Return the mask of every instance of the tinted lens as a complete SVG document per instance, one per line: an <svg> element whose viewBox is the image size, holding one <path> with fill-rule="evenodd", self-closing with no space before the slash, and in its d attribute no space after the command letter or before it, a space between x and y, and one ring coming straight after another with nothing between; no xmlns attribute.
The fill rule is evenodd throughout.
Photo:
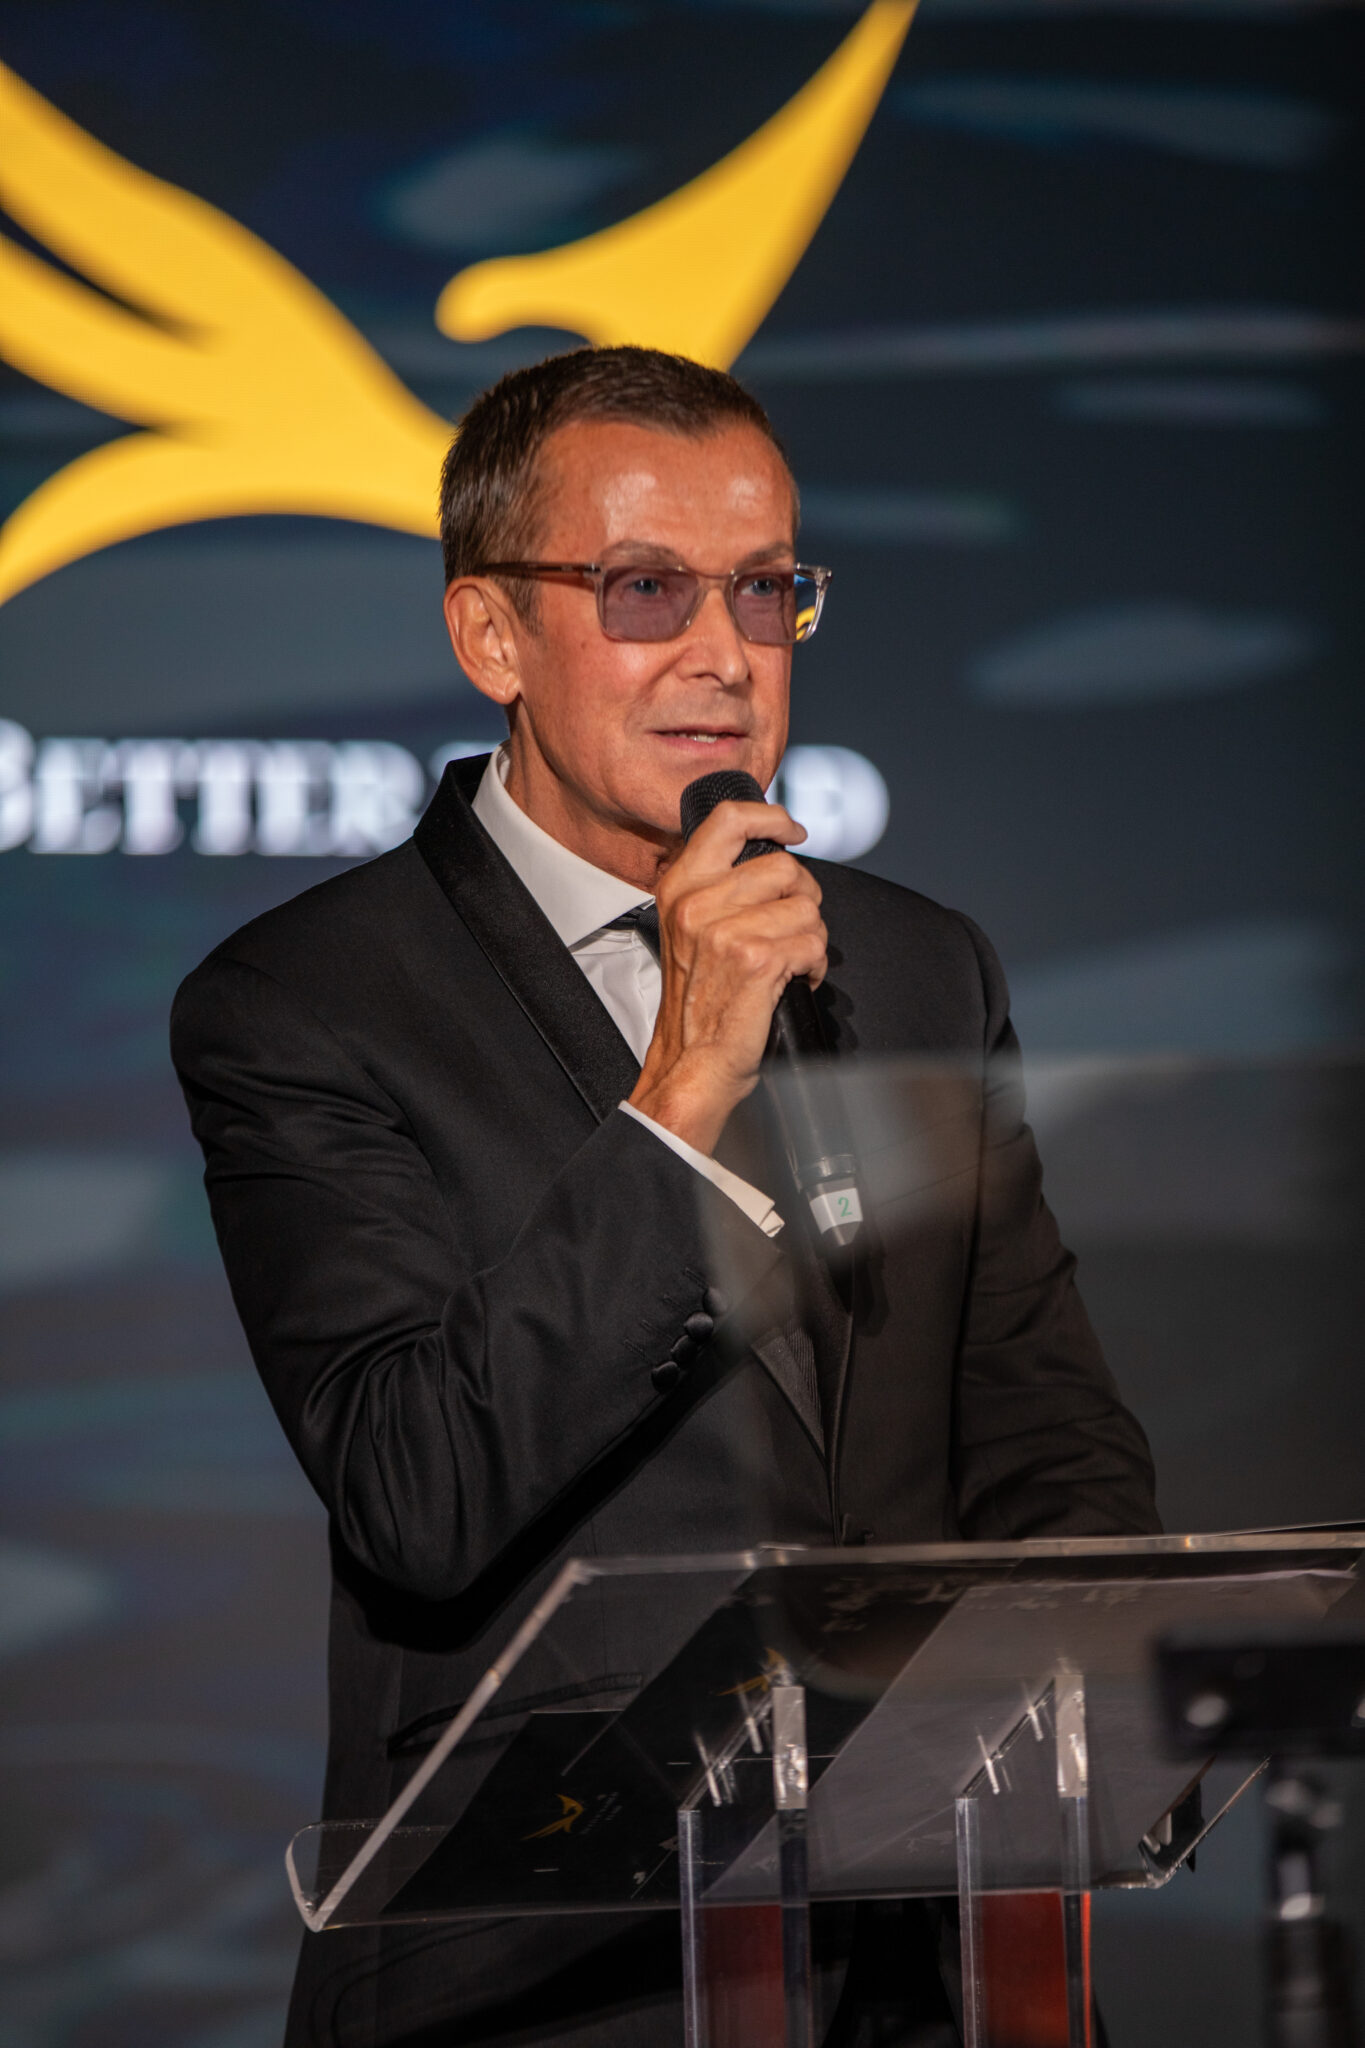
<svg viewBox="0 0 1365 2048"><path fill-rule="evenodd" d="M799 637L797 629L798 605L796 585L809 581L788 570L765 570L737 579L734 588L734 614L741 631L749 640L762 644L790 644Z"/></svg>
<svg viewBox="0 0 1365 2048"><path fill-rule="evenodd" d="M696 578L687 571L622 566L608 571L601 582L601 617L603 629L610 637L636 641L665 641L681 633L694 604L698 588Z"/></svg>
<svg viewBox="0 0 1365 2048"><path fill-rule="evenodd" d="M701 579L691 570L621 564L606 571L601 582L600 615L607 636L626 641L665 641L681 635L695 612ZM731 610L741 633L751 642L772 645L792 645L813 633L820 612L820 579L796 569L763 569L735 577Z"/></svg>

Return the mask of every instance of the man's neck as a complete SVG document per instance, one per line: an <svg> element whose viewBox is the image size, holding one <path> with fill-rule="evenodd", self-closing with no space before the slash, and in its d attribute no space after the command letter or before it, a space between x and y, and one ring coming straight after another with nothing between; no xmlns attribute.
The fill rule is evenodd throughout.
<svg viewBox="0 0 1365 2048"><path fill-rule="evenodd" d="M580 858L649 894L656 892L661 871L674 859L681 845L680 835L671 835L605 817L584 805L560 780L538 755L529 762L514 740L509 743L506 792L521 810L542 830Z"/></svg>

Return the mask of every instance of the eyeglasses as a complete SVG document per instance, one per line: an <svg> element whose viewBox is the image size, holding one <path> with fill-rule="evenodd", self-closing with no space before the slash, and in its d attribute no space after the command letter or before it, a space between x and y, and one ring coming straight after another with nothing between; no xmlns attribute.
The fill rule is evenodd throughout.
<svg viewBox="0 0 1365 2048"><path fill-rule="evenodd" d="M685 568L622 563L608 566L591 563L503 562L485 564L479 573L524 577L577 576L593 583L602 632L617 641L664 642L680 636L694 620L707 588L721 587L733 624L748 642L764 645L791 645L810 638L817 628L832 570L797 563L793 568L739 569L715 576Z"/></svg>

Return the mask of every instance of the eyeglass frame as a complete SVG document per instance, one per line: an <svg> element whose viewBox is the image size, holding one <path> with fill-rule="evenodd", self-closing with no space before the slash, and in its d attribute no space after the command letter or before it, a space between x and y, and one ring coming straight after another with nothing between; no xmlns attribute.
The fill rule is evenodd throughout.
<svg viewBox="0 0 1365 2048"><path fill-rule="evenodd" d="M803 576L814 582L816 591L813 617L807 630L792 641L755 641L745 631L733 607L736 580L764 573L761 565L710 575L677 561L671 564L622 561L610 564L590 563L512 562L487 563L471 573L479 575L537 576L574 575L588 579L593 584L599 621L604 636L620 644L666 645L669 639L680 637L692 624L710 586L724 588L726 607L733 624L748 645L797 646L814 636L822 614L826 592L834 571L830 568L800 563L777 572ZM604 617L604 587L607 574L616 569L691 575L699 586L693 605L675 633L660 641L635 640L608 632Z"/></svg>

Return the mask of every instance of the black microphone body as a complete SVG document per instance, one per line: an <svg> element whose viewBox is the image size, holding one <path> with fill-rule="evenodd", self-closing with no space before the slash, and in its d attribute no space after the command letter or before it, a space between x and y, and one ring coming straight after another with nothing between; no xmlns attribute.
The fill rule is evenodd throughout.
<svg viewBox="0 0 1365 2048"><path fill-rule="evenodd" d="M830 1071L831 1054L813 992L804 978L790 981L775 1008L767 1056L783 1062L782 1085L770 1088L794 1178L809 1206L824 1245L840 1250L854 1241L863 1217L855 1156L837 1086ZM694 780L682 793L680 810L684 840L723 801L767 802L757 779L741 771L718 770ZM750 840L734 865L782 850L774 841Z"/></svg>

